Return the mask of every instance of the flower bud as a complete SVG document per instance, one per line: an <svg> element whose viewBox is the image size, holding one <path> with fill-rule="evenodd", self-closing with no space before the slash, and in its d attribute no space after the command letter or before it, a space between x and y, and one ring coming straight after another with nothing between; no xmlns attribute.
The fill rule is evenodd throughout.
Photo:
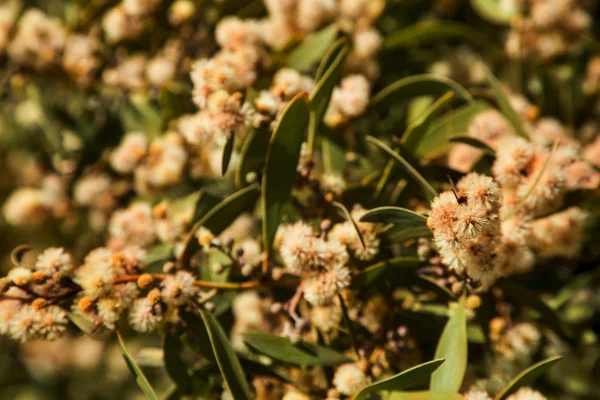
<svg viewBox="0 0 600 400"><path fill-rule="evenodd" d="M36 298L32 303L32 308L36 311L40 311L45 308L48 304L46 300L42 298Z"/></svg>
<svg viewBox="0 0 600 400"><path fill-rule="evenodd" d="M92 299L91 298L86 296L81 298L78 303L78 307L81 311L86 312L90 310L94 303Z"/></svg>
<svg viewBox="0 0 600 400"><path fill-rule="evenodd" d="M159 303L162 299L161 293L159 289L158 288L154 288L148 293L147 298L148 302L153 305L155 305Z"/></svg>
<svg viewBox="0 0 600 400"><path fill-rule="evenodd" d="M154 279L151 274L146 273L141 275L140 276L137 281L138 286L142 289L144 289L148 287L153 283Z"/></svg>

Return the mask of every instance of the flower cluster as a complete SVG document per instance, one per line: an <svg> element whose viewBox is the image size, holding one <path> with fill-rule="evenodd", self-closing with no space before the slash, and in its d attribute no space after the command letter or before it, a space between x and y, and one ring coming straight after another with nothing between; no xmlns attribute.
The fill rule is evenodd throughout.
<svg viewBox="0 0 600 400"><path fill-rule="evenodd" d="M575 0L560 0L555 2L541 1L532 1L530 6L524 18L516 20L506 40L505 46L507 54L512 58L531 58L541 61L547 60L568 51L578 39L590 29L591 23L591 15ZM520 2L525 9L525 2Z"/></svg>
<svg viewBox="0 0 600 400"><path fill-rule="evenodd" d="M598 248L593 236L598 229L598 198L600 182L600 66L592 2L572 0L435 1L329 0L195 1L191 0L37 1L8 0L0 3L0 173L1 232L0 333L14 357L0 357L0 371L14 370L18 382L32 375L26 386L56 388L56 397L97 398L134 398L135 387L123 381L128 364L141 375L156 366L146 379L136 376L146 394L173 385L158 397L282 400L348 400L373 383L389 389L397 374L417 366L410 374L433 374L432 383L451 370L454 395L469 400L490 400L514 383L506 400L593 398L599 391L593 375L598 339ZM564 355L564 362L544 375L543 394L513 379L543 356ZM6 374L6 397L23 398L10 372ZM416 397L430 395L410 387Z"/></svg>

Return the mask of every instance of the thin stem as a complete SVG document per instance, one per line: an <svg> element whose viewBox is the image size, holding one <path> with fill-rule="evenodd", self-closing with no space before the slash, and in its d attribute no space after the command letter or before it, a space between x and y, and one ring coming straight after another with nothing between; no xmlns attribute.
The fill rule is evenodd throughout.
<svg viewBox="0 0 600 400"><path fill-rule="evenodd" d="M360 355L355 335L348 312L347 308L344 301L342 294L338 294L338 298L340 303L344 318L346 324L348 328L349 335L351 339L353 348L356 354L359 359L361 358Z"/></svg>

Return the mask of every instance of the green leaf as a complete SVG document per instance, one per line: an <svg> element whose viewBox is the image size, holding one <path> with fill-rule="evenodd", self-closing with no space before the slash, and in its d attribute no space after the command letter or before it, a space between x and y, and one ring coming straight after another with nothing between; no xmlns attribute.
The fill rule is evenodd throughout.
<svg viewBox="0 0 600 400"><path fill-rule="evenodd" d="M432 231L425 225L423 226L403 226L399 225L391 227L387 232L387 235L390 240L396 242L402 243L407 241L413 239L424 237L432 237L433 235Z"/></svg>
<svg viewBox="0 0 600 400"><path fill-rule="evenodd" d="M519 13L517 7L513 6L510 2L506 2L501 0L470 0L472 8L483 18L493 23L503 25L510 25L510 23Z"/></svg>
<svg viewBox="0 0 600 400"><path fill-rule="evenodd" d="M143 372L140 368L135 362L128 352L126 348L123 340L120 333L116 331L119 347L124 358L130 370L133 374L136 379L136 382L148 399L155 400L159 400Z"/></svg>
<svg viewBox="0 0 600 400"><path fill-rule="evenodd" d="M177 386L178 391L182 394L190 394L190 381L187 373L188 367L181 357L182 343L180 337L172 332L168 332L164 337L163 342L163 351L164 365L168 375Z"/></svg>
<svg viewBox="0 0 600 400"><path fill-rule="evenodd" d="M467 136L454 136L449 139L449 142L454 143L462 143L483 151L483 152L492 156L495 156L495 150L488 145L482 141L473 137Z"/></svg>
<svg viewBox="0 0 600 400"><path fill-rule="evenodd" d="M354 394L353 400L363 400L371 393L377 393L383 391L397 391L409 388L426 380L445 360L443 359L437 359L416 366L390 377L370 385L363 389L355 395Z"/></svg>
<svg viewBox="0 0 600 400"><path fill-rule="evenodd" d="M216 318L208 311L204 309L200 309L200 313L206 327L216 360L222 375L233 397L237 400L252 399L252 395L239 361L233 350L229 341L225 333Z"/></svg>
<svg viewBox="0 0 600 400"><path fill-rule="evenodd" d="M220 202L223 200L215 195L208 192L204 190L200 190L197 192L198 196L194 211L194 215L192 221L194 223L200 220L207 213Z"/></svg>
<svg viewBox="0 0 600 400"><path fill-rule="evenodd" d="M351 361L348 357L325 347L302 341L296 344L291 343L289 339L275 335L257 332L247 332L244 338L246 344L257 351L283 363L301 366L326 366L342 364Z"/></svg>
<svg viewBox="0 0 600 400"><path fill-rule="evenodd" d="M362 222L383 223L388 224L402 224L402 226L426 226L428 218L421 214L405 208L390 206L385 206L372 209L363 215L360 220Z"/></svg>
<svg viewBox="0 0 600 400"><path fill-rule="evenodd" d="M542 375L563 357L560 356L554 356L541 361L529 367L512 380L509 383L495 398L495 400L504 400L517 391L522 387L528 386L538 377Z"/></svg>
<svg viewBox="0 0 600 400"><path fill-rule="evenodd" d="M407 77L399 80L387 86L372 97L371 102L371 108L378 110L385 110L396 103L417 97L426 96L441 96L449 92L453 92L457 98L467 102L473 102L474 100L470 93L466 89L456 82L445 77L436 75L426 74L420 74Z"/></svg>
<svg viewBox="0 0 600 400"><path fill-rule="evenodd" d="M216 359L212 349L210 338L206 327L200 316L194 312L180 310L179 315L186 325L186 329L181 341L188 346L193 351L199 355L207 359L209 362L216 363Z"/></svg>
<svg viewBox="0 0 600 400"><path fill-rule="evenodd" d="M84 333L89 334L93 332L95 328L95 326L93 322L81 315L71 312L67 313L68 319L75 325Z"/></svg>
<svg viewBox="0 0 600 400"><path fill-rule="evenodd" d="M360 231L357 225L347 208L342 204L335 201L331 203L340 210L341 210L348 222L350 222L364 250L366 247L364 240Z"/></svg>
<svg viewBox="0 0 600 400"><path fill-rule="evenodd" d="M188 234L184 243L184 247L179 261L184 265L188 265L192 257L200 247L195 235L200 227L204 227L210 230L214 235L218 235L226 228L245 210L252 208L259 194L258 188L258 184L253 184L236 192L219 203L208 211L192 228Z"/></svg>
<svg viewBox="0 0 600 400"><path fill-rule="evenodd" d="M402 157L388 146L379 140L371 136L367 136L366 140L371 143L383 150L391 156L400 164L403 168L421 187L425 196L428 200L432 200L438 194L435 190L424 178L419 172Z"/></svg>
<svg viewBox="0 0 600 400"><path fill-rule="evenodd" d="M352 288L356 289L369 286L384 272L389 269L394 269L411 271L417 268L422 262L416 257L398 257L395 258L379 262L369 266L362 270L355 276L353 278L351 284Z"/></svg>
<svg viewBox="0 0 600 400"><path fill-rule="evenodd" d="M345 169L346 165L346 155L344 149L336 143L329 139L322 137L321 140L321 146L324 170L328 173L337 173L342 174Z"/></svg>
<svg viewBox="0 0 600 400"><path fill-rule="evenodd" d="M578 275L570 279L566 285L550 300L549 299L548 304L552 309L557 310L569 301L574 295L600 278L600 267L595 269Z"/></svg>
<svg viewBox="0 0 600 400"><path fill-rule="evenodd" d="M337 37L338 33L338 28L336 24L332 24L316 32L308 35L302 42L290 55L288 61L289 66L299 71L304 72L308 71L315 64L322 59L331 45L333 44Z"/></svg>
<svg viewBox="0 0 600 400"><path fill-rule="evenodd" d="M448 289L444 286L440 285L435 279L429 276L422 274L417 274L413 277L412 282L413 284L425 290L429 290L435 293L439 296L446 301L455 301L456 299L455 295Z"/></svg>
<svg viewBox="0 0 600 400"><path fill-rule="evenodd" d="M503 291L505 295L512 304L519 307L527 307L539 313L541 323L542 323L566 339L570 340L571 334L567 327L553 309L552 309L533 292L528 289L507 281L502 281L497 284Z"/></svg>
<svg viewBox="0 0 600 400"><path fill-rule="evenodd" d="M479 30L474 29L470 26L465 24L447 21L427 21L417 23L389 34L384 40L382 46L382 51L391 51L399 49L413 47L425 44L436 43L443 40L449 40L458 39L467 41L484 49L494 48L494 44Z"/></svg>
<svg viewBox="0 0 600 400"><path fill-rule="evenodd" d="M338 83L341 77L343 63L349 51L348 47L344 46L337 54L335 58L322 77L317 83L310 97L310 113L309 128L307 144L309 158L312 157L312 153L318 128L322 120L328 106L334 88Z"/></svg>
<svg viewBox="0 0 600 400"><path fill-rule="evenodd" d="M282 208L290 198L294 182L305 130L308 120L309 111L305 94L299 94L288 105L284 111L277 125L271 138L266 158L266 163L262 183L261 205L263 218L263 226L262 235L264 251L269 255L274 238L282 217Z"/></svg>
<svg viewBox="0 0 600 400"><path fill-rule="evenodd" d="M443 331L437 346L435 354L435 358L445 358L446 362L432 375L430 389L434 391L456 393L458 392L462 384L466 370L467 362L467 325L464 298L462 298L447 323Z"/></svg>
<svg viewBox="0 0 600 400"><path fill-rule="evenodd" d="M164 262L168 260L173 256L174 246L172 243L162 243L152 247L148 249L147 257L146 261L148 266L156 263L160 263L164 264Z"/></svg>
<svg viewBox="0 0 600 400"><path fill-rule="evenodd" d="M239 161L237 164L235 179L236 185L239 189L247 185L247 175L252 172L258 173L264 162L269 144L270 134L269 129L262 127L250 131L242 146L240 153Z"/></svg>
<svg viewBox="0 0 600 400"><path fill-rule="evenodd" d="M454 135L466 133L471 120L480 113L490 108L490 106L483 102L475 102L458 108L450 114L440 117L437 121L432 123L430 128L424 138L421 140L416 149L416 155L420 157L431 156L440 151L447 145L447 138Z"/></svg>
<svg viewBox="0 0 600 400"><path fill-rule="evenodd" d="M345 48L348 41L347 37L342 37L335 42L327 51L322 60L316 72L315 77L316 82L320 81L321 79L337 58L340 52Z"/></svg>
<svg viewBox="0 0 600 400"><path fill-rule="evenodd" d="M222 161L221 170L222 176L223 174L224 176L227 171L231 158L233 151L234 146L235 138L233 134L231 134L226 143L223 149Z"/></svg>
<svg viewBox="0 0 600 400"><path fill-rule="evenodd" d="M517 134L527 140L529 140L528 136L524 129L520 119L518 115L511 105L506 93L497 79L493 75L484 63L480 61L480 65L483 69L487 80L492 91L493 92L499 107L510 123Z"/></svg>
<svg viewBox="0 0 600 400"><path fill-rule="evenodd" d="M412 154L424 137L430 125L440 112L450 105L454 95L452 92L448 92L441 97L424 112L417 120L410 124L403 135L402 140L405 149L409 151Z"/></svg>
<svg viewBox="0 0 600 400"><path fill-rule="evenodd" d="M445 392L435 391L421 391L417 392L392 392L388 395L383 398L386 400L464 400L463 396L456 393Z"/></svg>

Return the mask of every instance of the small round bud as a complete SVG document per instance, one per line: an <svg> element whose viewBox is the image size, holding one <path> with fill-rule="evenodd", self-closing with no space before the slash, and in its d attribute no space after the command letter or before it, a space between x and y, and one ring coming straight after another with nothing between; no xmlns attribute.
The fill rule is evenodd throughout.
<svg viewBox="0 0 600 400"><path fill-rule="evenodd" d="M283 269L279 267L274 267L276 268L273 268L271 273L272 277L273 280L277 280L281 279L284 273Z"/></svg>
<svg viewBox="0 0 600 400"><path fill-rule="evenodd" d="M45 273L44 271L35 271L32 275L32 281L36 284L42 284L46 282L48 278Z"/></svg>
<svg viewBox="0 0 600 400"><path fill-rule="evenodd" d="M165 217L167 212L167 207L165 203L158 203L152 210L152 214L153 212L154 217L161 219Z"/></svg>
<svg viewBox="0 0 600 400"><path fill-rule="evenodd" d="M205 228L202 227L198 230L197 235L198 241L200 245L200 246L205 247L209 246L213 240L214 236L211 232L211 231Z"/></svg>
<svg viewBox="0 0 600 400"><path fill-rule="evenodd" d="M275 302L271 305L270 310L270 312L274 314L279 313L282 309L282 304L279 302Z"/></svg>
<svg viewBox="0 0 600 400"><path fill-rule="evenodd" d="M320 229L323 231L327 231L330 229L331 229L332 224L330 220L329 219L324 219L321 223L320 225Z"/></svg>
<svg viewBox="0 0 600 400"><path fill-rule="evenodd" d="M48 304L46 300L42 298L38 298L34 300L31 305L34 310L36 311L40 311L45 308Z"/></svg>
<svg viewBox="0 0 600 400"><path fill-rule="evenodd" d="M78 307L81 311L86 312L90 310L94 303L92 299L91 298L86 296L87 297L82 297L78 302Z"/></svg>
<svg viewBox="0 0 600 400"><path fill-rule="evenodd" d="M491 320L489 324L490 330L493 333L498 333L502 331L506 325L506 321L501 317L496 317Z"/></svg>
<svg viewBox="0 0 600 400"><path fill-rule="evenodd" d="M154 305L158 304L161 300L162 298L160 290L158 288L154 288L148 293L146 298L150 304Z"/></svg>
<svg viewBox="0 0 600 400"><path fill-rule="evenodd" d="M334 197L332 193L331 192L327 192L329 193L326 193L324 197L327 202L332 202L334 199Z"/></svg>
<svg viewBox="0 0 600 400"><path fill-rule="evenodd" d="M217 274L221 274L224 270L224 269L223 265L219 263L214 263L212 267L213 271Z"/></svg>
<svg viewBox="0 0 600 400"><path fill-rule="evenodd" d="M166 262L163 267L163 272L166 274L170 274L175 272L176 268L176 266L174 262L170 261L168 262Z"/></svg>
<svg viewBox="0 0 600 400"><path fill-rule="evenodd" d="M244 277L247 277L251 275L254 269L254 266L250 264L244 264L241 269L241 272Z"/></svg>
<svg viewBox="0 0 600 400"><path fill-rule="evenodd" d="M154 279L152 275L147 273L140 275L137 281L138 286L142 289L144 289L148 287L153 283Z"/></svg>
<svg viewBox="0 0 600 400"><path fill-rule="evenodd" d="M209 302L204 303L204 307L209 311L212 311L213 310L215 306L213 302L207 301Z"/></svg>
<svg viewBox="0 0 600 400"><path fill-rule="evenodd" d="M467 309L472 310L476 309L477 308L481 305L481 299L479 296L475 295L471 295L467 297L466 302L465 304Z"/></svg>
<svg viewBox="0 0 600 400"><path fill-rule="evenodd" d="M257 172L250 172L246 174L246 180L248 183L252 183L256 181L258 177L256 173Z"/></svg>
<svg viewBox="0 0 600 400"><path fill-rule="evenodd" d="M454 282L451 287L452 292L455 293L459 293L462 291L463 287L462 283L460 282Z"/></svg>

